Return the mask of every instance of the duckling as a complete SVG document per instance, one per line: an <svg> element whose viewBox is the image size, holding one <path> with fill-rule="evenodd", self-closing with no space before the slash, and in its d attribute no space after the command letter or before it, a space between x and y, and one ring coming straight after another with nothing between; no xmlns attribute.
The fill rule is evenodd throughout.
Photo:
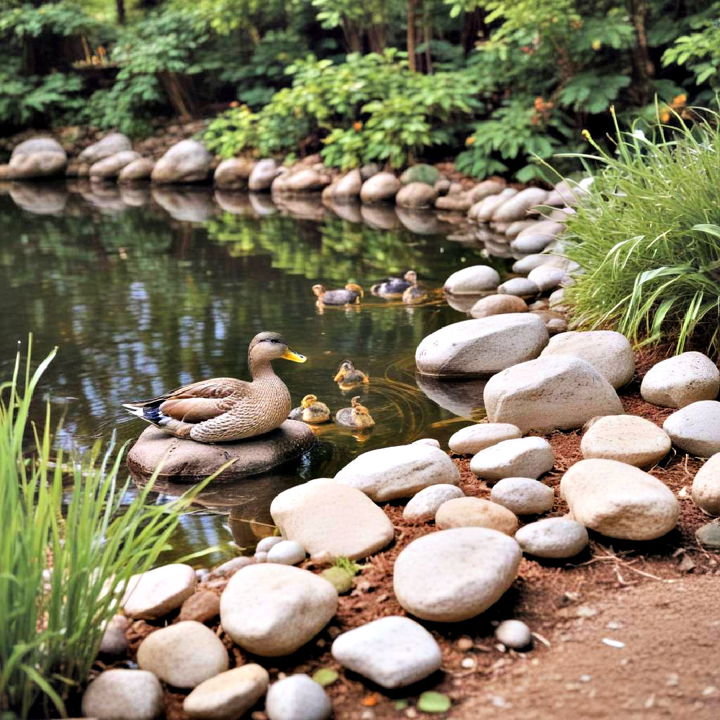
<svg viewBox="0 0 720 720"><path fill-rule="evenodd" d="M208 443L235 441L260 435L278 428L287 417L292 405L289 391L284 383L275 373L271 364L273 360L281 358L300 363L306 362L305 357L289 349L287 342L276 332L263 332L253 337L248 349L248 359L252 382L231 378L214 378L187 385L152 399L124 404L126 410L173 436Z"/></svg>
<svg viewBox="0 0 720 720"><path fill-rule="evenodd" d="M329 422L331 418L330 410L326 404L319 401L316 395L312 394L308 394L303 398L299 407L293 409L289 414L289 418L295 420L300 420L309 424L321 424Z"/></svg>
<svg viewBox="0 0 720 720"><path fill-rule="evenodd" d="M352 397L351 408L343 408L336 413L335 420L338 424L357 429L371 428L376 424L366 407L360 404L360 396Z"/></svg>
<svg viewBox="0 0 720 720"><path fill-rule="evenodd" d="M429 294L427 289L419 286L416 274L412 272L413 278L408 288L406 288L402 295L402 299L403 303L412 305L415 304L419 304L429 299Z"/></svg>
<svg viewBox="0 0 720 720"><path fill-rule="evenodd" d="M326 290L323 285L317 284L312 287L312 290L318 299L318 302L324 305L336 305L338 306L352 304L359 304L364 294L362 287L354 283L347 283L344 289Z"/></svg>
<svg viewBox="0 0 720 720"><path fill-rule="evenodd" d="M336 374L333 379L339 385L340 389L345 390L350 389L362 384L369 384L370 380L367 374L360 370L356 369L351 360L344 360L341 364Z"/></svg>
<svg viewBox="0 0 720 720"><path fill-rule="evenodd" d="M414 270L409 270L404 274L403 278L391 277L386 281L372 286L371 291L374 294L385 298L392 299L401 297L403 292L414 282L417 280L417 275Z"/></svg>

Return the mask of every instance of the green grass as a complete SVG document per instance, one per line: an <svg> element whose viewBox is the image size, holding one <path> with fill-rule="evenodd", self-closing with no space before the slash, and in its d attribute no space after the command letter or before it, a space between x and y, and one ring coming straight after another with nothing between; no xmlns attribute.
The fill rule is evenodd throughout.
<svg viewBox="0 0 720 720"><path fill-rule="evenodd" d="M599 143L589 139L597 154L580 156L596 176L590 192L568 222L566 255L579 263L585 272L567 294L575 322L582 327L607 327L624 333L636 343L670 342L678 352L692 347L717 355L720 349L720 135L718 114L705 109L695 109L691 125L676 114L673 127L660 124L652 139L637 131L625 132L617 127L611 145L615 152L604 150Z"/></svg>
<svg viewBox="0 0 720 720"><path fill-rule="evenodd" d="M66 716L69 701L77 698L97 653L105 624L119 608L120 591L131 575L149 569L166 546L190 497L186 496L168 505L155 506L146 502L152 482L130 503L122 505L128 484L119 480L123 452L101 451L99 445L82 457L68 457L54 449L49 406L39 427L29 420L31 401L41 376L54 356L54 352L31 374L29 349L25 364L18 354L13 379L0 387L0 717L41 717Z"/></svg>

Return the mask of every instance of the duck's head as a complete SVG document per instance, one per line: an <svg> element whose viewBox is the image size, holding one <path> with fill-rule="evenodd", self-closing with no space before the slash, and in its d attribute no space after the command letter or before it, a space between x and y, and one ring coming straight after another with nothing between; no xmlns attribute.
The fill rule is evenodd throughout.
<svg viewBox="0 0 720 720"><path fill-rule="evenodd" d="M417 275L416 271L412 270L408 270L404 275L404 279L408 282L414 285L417 281Z"/></svg>
<svg viewBox="0 0 720 720"><path fill-rule="evenodd" d="M301 402L301 408L305 409L311 406L317 402L317 396L313 394L309 394L304 396Z"/></svg>
<svg viewBox="0 0 720 720"><path fill-rule="evenodd" d="M363 288L359 285L355 283L348 283L344 286L346 290L353 292L359 295L359 297L364 297L364 292Z"/></svg>
<svg viewBox="0 0 720 720"><path fill-rule="evenodd" d="M248 353L251 361L268 360L283 358L294 362L303 363L306 361L306 357L291 350L285 340L279 333L271 332L262 332L255 336L250 344Z"/></svg>
<svg viewBox="0 0 720 720"><path fill-rule="evenodd" d="M312 290L315 296L319 298L323 296L325 294L326 290L324 286L320 284L316 284L312 286Z"/></svg>
<svg viewBox="0 0 720 720"><path fill-rule="evenodd" d="M360 396L354 396L351 401L351 405L352 409L360 412L364 411L364 413L369 414L367 408L360 403Z"/></svg>
<svg viewBox="0 0 720 720"><path fill-rule="evenodd" d="M349 360L344 360L341 364L336 374L333 378L334 382L341 382L347 375L355 370L354 364Z"/></svg>

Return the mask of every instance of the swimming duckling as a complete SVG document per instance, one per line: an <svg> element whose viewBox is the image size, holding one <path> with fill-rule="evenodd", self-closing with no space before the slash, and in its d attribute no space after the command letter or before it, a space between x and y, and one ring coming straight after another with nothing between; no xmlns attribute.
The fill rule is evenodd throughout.
<svg viewBox="0 0 720 720"><path fill-rule="evenodd" d="M316 395L312 394L308 394L303 398L299 407L293 409L289 414L289 418L295 420L299 420L309 424L321 424L329 422L331 418L330 410L326 404L319 401Z"/></svg>
<svg viewBox="0 0 720 720"><path fill-rule="evenodd" d="M356 429L370 428L374 426L375 422L366 407L360 404L360 396L352 397L351 408L343 408L336 413L335 420L338 424Z"/></svg>
<svg viewBox="0 0 720 720"><path fill-rule="evenodd" d="M350 389L362 384L369 384L370 380L367 374L360 370L356 369L351 360L344 360L341 364L336 374L333 379L339 385L340 389L345 390Z"/></svg>
<svg viewBox="0 0 720 720"><path fill-rule="evenodd" d="M417 277L415 273L411 273L414 277L409 287L403 292L402 297L403 303L412 305L415 304L419 304L425 301L430 297L427 289L418 285Z"/></svg>
<svg viewBox="0 0 720 720"><path fill-rule="evenodd" d="M371 291L374 294L389 299L400 298L402 294L411 284L417 280L417 273L413 270L409 270L404 274L403 278L391 277L386 281L372 286Z"/></svg>
<svg viewBox="0 0 720 720"><path fill-rule="evenodd" d="M286 342L277 332L262 332L253 338L248 349L248 361L252 382L231 378L214 378L187 385L152 399L124 404L124 408L134 415L156 426L170 435L206 443L234 441L257 436L278 428L286 418L291 408L290 394L284 383L275 373L271 365L272 360L280 358L302 363L307 358L290 350Z"/></svg>
<svg viewBox="0 0 720 720"><path fill-rule="evenodd" d="M312 291L318 299L318 302L324 305L334 305L339 306L351 304L359 304L364 294L362 287L354 283L348 283L344 289L326 290L323 285L317 284L312 287Z"/></svg>

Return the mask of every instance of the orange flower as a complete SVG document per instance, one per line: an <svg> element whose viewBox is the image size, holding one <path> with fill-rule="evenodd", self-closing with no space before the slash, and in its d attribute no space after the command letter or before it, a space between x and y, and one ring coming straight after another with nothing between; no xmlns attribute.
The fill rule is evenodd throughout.
<svg viewBox="0 0 720 720"><path fill-rule="evenodd" d="M361 704L366 707L372 707L378 704L379 700L379 697L377 693L373 693L366 696L361 700Z"/></svg>
<svg viewBox="0 0 720 720"><path fill-rule="evenodd" d="M353 123L353 129L357 132L359 132L363 127L363 123L359 121L357 121Z"/></svg>
<svg viewBox="0 0 720 720"><path fill-rule="evenodd" d="M229 103L229 105L231 108L235 108L239 106L239 102L237 101L233 101Z"/></svg>
<svg viewBox="0 0 720 720"><path fill-rule="evenodd" d="M665 123L669 122L670 118L670 114L668 111L664 111L660 116L661 122Z"/></svg>
<svg viewBox="0 0 720 720"><path fill-rule="evenodd" d="M684 93L682 93L673 98L671 105L671 107L675 108L684 107L687 101L687 95Z"/></svg>
<svg viewBox="0 0 720 720"><path fill-rule="evenodd" d="M476 140L477 139L473 136L468 136L470 137L466 138L465 144L468 146L470 146L474 144Z"/></svg>

